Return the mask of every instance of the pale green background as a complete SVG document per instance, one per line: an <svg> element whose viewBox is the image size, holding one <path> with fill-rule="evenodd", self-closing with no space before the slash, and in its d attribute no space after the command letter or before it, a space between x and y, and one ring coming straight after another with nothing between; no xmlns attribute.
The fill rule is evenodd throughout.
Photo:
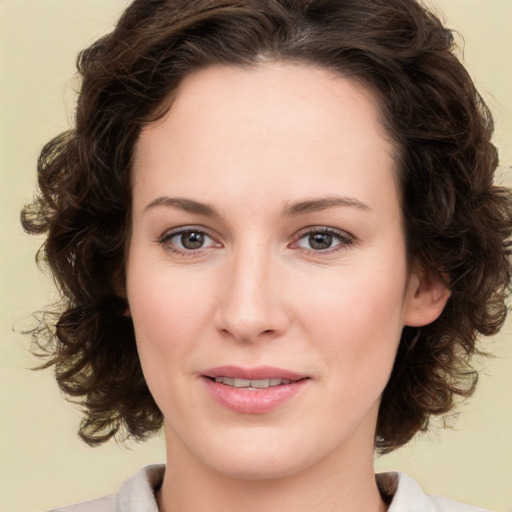
<svg viewBox="0 0 512 512"><path fill-rule="evenodd" d="M32 258L40 242L23 234L18 223L18 211L31 197L34 189L36 157L44 142L64 129L72 115L75 84L72 78L76 53L110 28L127 2L122 0L0 0L0 243L1 247L0 316L0 511L5 512L37 511L90 498L114 491L122 480L144 464L162 461L164 457L163 440L157 439L125 449L113 443L94 449L85 446L75 435L79 419L77 412L61 399L50 372L32 372L27 369L36 363L26 351L27 340L12 331L26 328L28 315L55 297L51 281L38 271ZM427 491L498 510L512 511L512 392L511 349L512 321L489 346L499 357L482 363L484 370L478 391L470 403L464 406L455 431L438 431L377 462L377 470L396 469L407 471L419 480ZM512 0L437 0L435 4L445 13L449 25L465 35L465 62L495 114L499 126L496 138L501 154L501 176L510 182L512 155Z"/></svg>

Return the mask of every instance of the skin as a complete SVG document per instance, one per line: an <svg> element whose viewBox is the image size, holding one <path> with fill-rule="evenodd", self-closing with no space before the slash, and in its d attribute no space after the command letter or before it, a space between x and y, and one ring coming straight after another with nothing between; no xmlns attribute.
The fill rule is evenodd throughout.
<svg viewBox="0 0 512 512"><path fill-rule="evenodd" d="M217 66L188 75L174 94L170 113L144 130L138 142L133 171L133 223L127 261L127 293L143 370L151 391L164 416L168 466L158 504L164 511L268 510L385 510L373 473L373 447L380 396L390 375L403 325L427 325L441 313L448 293L415 263L408 269L393 150L379 123L376 99L361 85L326 70L276 62L245 70ZM298 393L279 407L263 414L245 414L219 405L205 390L203 373L209 368L230 364L249 368L265 365L287 369L309 377ZM204 233L203 245L193 250L182 245L182 230ZM323 238L326 248L312 247L310 235L328 227L334 234Z"/></svg>

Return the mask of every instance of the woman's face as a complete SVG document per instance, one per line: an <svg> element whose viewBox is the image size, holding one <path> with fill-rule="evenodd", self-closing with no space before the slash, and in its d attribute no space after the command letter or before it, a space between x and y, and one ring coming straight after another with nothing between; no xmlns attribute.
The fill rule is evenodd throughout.
<svg viewBox="0 0 512 512"><path fill-rule="evenodd" d="M419 274L408 272L395 165L391 148L379 123L375 97L361 85L321 69L288 64L272 64L244 70L227 67L211 67L188 76L180 86L168 115L142 131L134 160L133 227L128 253L127 292L143 369L149 388L164 416L168 447L177 459L204 466L224 474L251 479L289 475L320 463L348 464L372 454L379 399L389 377L404 324L417 325L431 321L419 298L424 292Z"/></svg>

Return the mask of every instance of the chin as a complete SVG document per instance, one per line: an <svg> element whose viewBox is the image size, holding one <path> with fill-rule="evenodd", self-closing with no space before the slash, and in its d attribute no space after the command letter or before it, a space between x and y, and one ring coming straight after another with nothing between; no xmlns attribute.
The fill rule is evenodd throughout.
<svg viewBox="0 0 512 512"><path fill-rule="evenodd" d="M227 477L235 479L251 481L274 480L289 477L299 472L310 465L310 462L297 457L296 451L295 456L285 457L281 452L277 457L275 453L267 453L263 454L260 452L259 454L239 456L216 461L210 465L211 469Z"/></svg>
<svg viewBox="0 0 512 512"><path fill-rule="evenodd" d="M305 440L289 432L285 435L273 432L269 435L260 435L263 433L245 432L246 435L232 436L228 439L218 439L214 446L210 446L203 453L203 462L216 472L227 477L251 481L260 480L270 480L284 478L297 474L309 467L313 466L326 456L331 450L327 446L323 446L317 442L308 444Z"/></svg>

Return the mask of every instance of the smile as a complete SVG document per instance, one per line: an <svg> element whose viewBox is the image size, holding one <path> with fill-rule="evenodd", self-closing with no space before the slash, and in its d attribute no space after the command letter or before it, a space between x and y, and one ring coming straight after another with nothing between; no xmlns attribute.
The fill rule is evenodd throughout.
<svg viewBox="0 0 512 512"><path fill-rule="evenodd" d="M262 389L283 385L287 385L293 382L289 379L282 379L278 378L274 379L269 378L265 379L259 379L253 380L238 378L226 377L215 377L215 382L218 383L237 388Z"/></svg>
<svg viewBox="0 0 512 512"><path fill-rule="evenodd" d="M269 413L280 408L289 402L311 384L312 380L310 376L280 368L264 366L253 368L246 368L229 365L206 370L202 375L207 393L214 402L223 407L240 414L260 414Z"/></svg>

